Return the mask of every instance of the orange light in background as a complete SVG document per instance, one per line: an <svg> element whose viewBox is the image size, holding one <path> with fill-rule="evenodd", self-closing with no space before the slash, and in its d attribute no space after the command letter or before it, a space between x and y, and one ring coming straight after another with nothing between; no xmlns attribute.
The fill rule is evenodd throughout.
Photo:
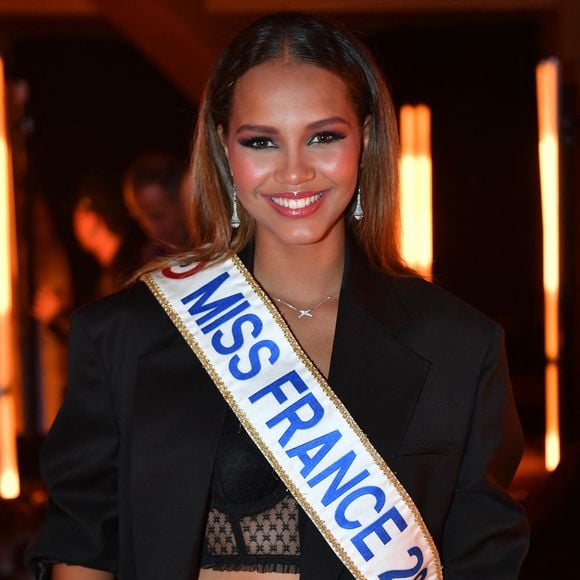
<svg viewBox="0 0 580 580"><path fill-rule="evenodd" d="M427 278L431 279L433 252L432 201L432 185L431 136L431 118L430 109L425 105L404 105L400 111L401 157L400 179L402 232L401 247L403 257L407 263Z"/></svg>
<svg viewBox="0 0 580 580"><path fill-rule="evenodd" d="M551 471L556 468L560 460L559 389L559 356L560 352L559 325L560 250L559 245L559 145L558 118L558 60L553 58L540 62L536 69L536 77L538 108L540 179L541 187L543 238L543 260L545 339L545 353L547 362L545 372L546 409L545 459L546 469Z"/></svg>
<svg viewBox="0 0 580 580"><path fill-rule="evenodd" d="M6 95L3 62L0 58L0 497L10 499L18 497L20 493L20 487L17 460L15 407L14 394L14 369L12 293L12 242L14 238L12 228L11 177L11 165L7 134L6 111Z"/></svg>

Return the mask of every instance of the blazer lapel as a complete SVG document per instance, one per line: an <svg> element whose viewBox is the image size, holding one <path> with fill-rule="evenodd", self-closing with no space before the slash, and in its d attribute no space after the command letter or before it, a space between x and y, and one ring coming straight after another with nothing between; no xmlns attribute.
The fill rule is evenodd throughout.
<svg viewBox="0 0 580 580"><path fill-rule="evenodd" d="M141 358L136 384L132 444L132 488L133 530L137 576L140 580L157 580L161 578L192 578L205 527L206 505L216 447L225 414L226 404L189 348L167 319L174 339L164 347Z"/></svg>
<svg viewBox="0 0 580 580"><path fill-rule="evenodd" d="M395 331L404 327L408 321L408 317L388 278L372 270L357 248L349 248L343 286L341 292L329 379L330 385L387 464L392 464L411 418L431 364L395 338ZM337 579L344 567L309 519L305 524L302 548L303 565L301 579Z"/></svg>

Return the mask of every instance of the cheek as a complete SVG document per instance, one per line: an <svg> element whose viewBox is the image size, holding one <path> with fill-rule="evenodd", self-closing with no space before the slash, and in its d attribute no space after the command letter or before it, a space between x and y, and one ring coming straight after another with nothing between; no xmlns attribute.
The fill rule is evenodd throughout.
<svg viewBox="0 0 580 580"><path fill-rule="evenodd" d="M358 150L353 148L346 148L337 154L320 159L318 165L318 170L330 180L349 189L354 190L358 177L360 159Z"/></svg>
<svg viewBox="0 0 580 580"><path fill-rule="evenodd" d="M254 153L249 155L242 151L233 150L230 155L230 166L237 189L242 191L250 189L254 189L264 182L272 170L272 161L268 159L268 153L258 154Z"/></svg>

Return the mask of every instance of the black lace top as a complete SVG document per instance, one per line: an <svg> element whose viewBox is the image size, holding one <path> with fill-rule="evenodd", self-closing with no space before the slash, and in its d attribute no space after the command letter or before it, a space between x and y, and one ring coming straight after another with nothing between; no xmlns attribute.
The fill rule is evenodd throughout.
<svg viewBox="0 0 580 580"><path fill-rule="evenodd" d="M228 411L218 446L212 485L212 491L201 564L202 568L209 568L217 570L236 570L287 573L299 573L300 551L298 505L231 411Z"/></svg>

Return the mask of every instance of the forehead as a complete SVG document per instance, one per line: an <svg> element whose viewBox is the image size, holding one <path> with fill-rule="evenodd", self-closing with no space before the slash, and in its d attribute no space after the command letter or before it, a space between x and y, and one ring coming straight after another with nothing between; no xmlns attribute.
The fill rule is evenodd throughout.
<svg viewBox="0 0 580 580"><path fill-rule="evenodd" d="M307 123L328 117L337 116L348 117L349 121L356 122L356 113L349 97L347 85L339 76L318 66L301 63L273 61L252 68L239 79L234 90L230 120L232 124L236 123L281 124L288 120L302 120Z"/></svg>

